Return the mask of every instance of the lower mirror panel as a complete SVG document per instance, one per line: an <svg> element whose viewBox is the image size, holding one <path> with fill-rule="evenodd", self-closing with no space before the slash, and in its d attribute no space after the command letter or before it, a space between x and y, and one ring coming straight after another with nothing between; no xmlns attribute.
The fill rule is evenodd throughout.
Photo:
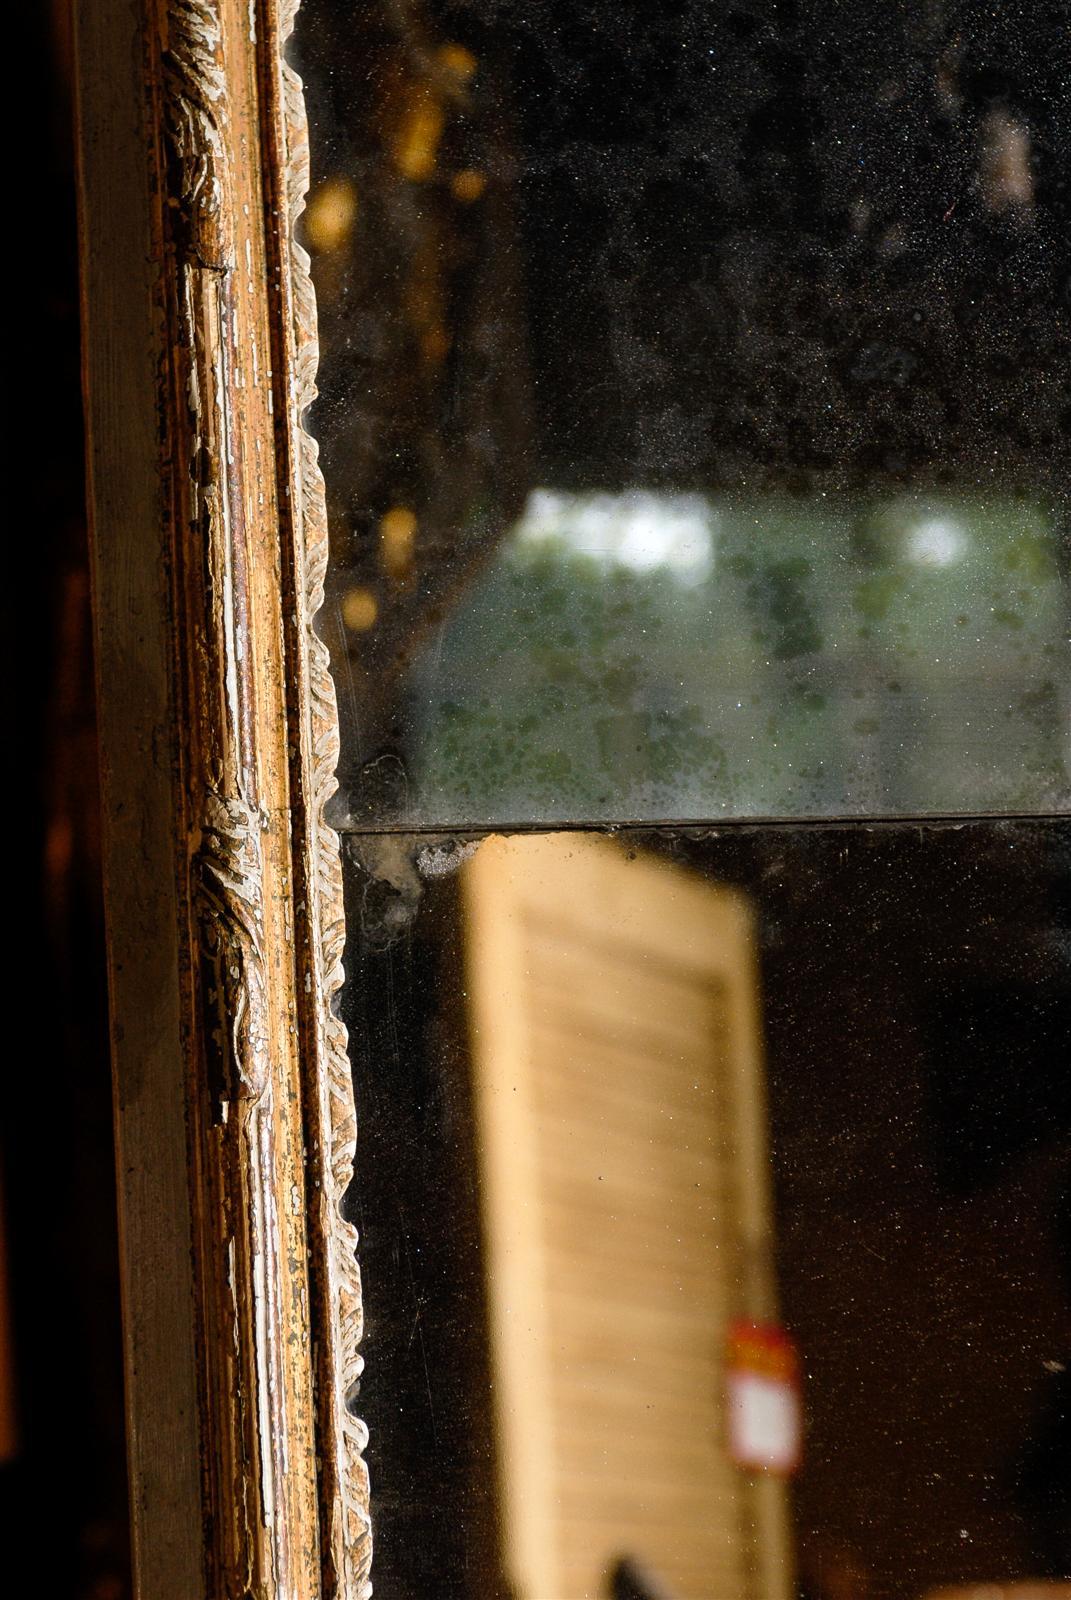
<svg viewBox="0 0 1071 1600"><path fill-rule="evenodd" d="M1071 1591L1071 1116L1068 921L1071 845L1064 823L978 823L962 825L554 833L470 840L354 835L344 840L350 936L344 1009L351 1033L360 1134L350 1213L359 1227L368 1316L361 1412L369 1424L378 1589L395 1597L598 1600L1043 1600Z"/></svg>

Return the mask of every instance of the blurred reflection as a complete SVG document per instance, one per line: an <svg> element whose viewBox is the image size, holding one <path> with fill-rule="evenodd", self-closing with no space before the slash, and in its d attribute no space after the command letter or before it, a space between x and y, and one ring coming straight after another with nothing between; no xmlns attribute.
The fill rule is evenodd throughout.
<svg viewBox="0 0 1071 1600"><path fill-rule="evenodd" d="M305 225L320 305L323 398L313 413L328 482L333 560L323 626L335 664L344 729L340 824L358 826L1061 811L1071 803L1067 562L1067 169L1071 154L1065 17L1045 0L963 0L710 4L509 7L467 0L308 0L296 44L309 93L315 178Z"/></svg>
<svg viewBox="0 0 1071 1600"><path fill-rule="evenodd" d="M316 426L325 465L332 549L326 617L353 753L344 759L362 763L392 743L414 639L462 593L507 520L523 506L523 454L530 429L511 174L502 159L511 139L493 62L482 62L423 6L402 1L346 2L303 15L299 43L317 155L303 229L315 276L322 361ZM362 718L351 717L356 671Z"/></svg>
<svg viewBox="0 0 1071 1600"><path fill-rule="evenodd" d="M1035 503L978 495L906 494L870 503L830 492L816 505L783 497L757 499L650 491L567 493L539 489L488 571L418 657L409 679L413 699L410 779L435 816L489 824L499 819L641 818L902 813L1058 809L1065 796L1067 608L1053 519Z"/></svg>
<svg viewBox="0 0 1071 1600"><path fill-rule="evenodd" d="M787 1600L793 1588L783 1476L795 1463L797 1430L787 1373L771 1383L769 1326L775 1323L765 1123L750 920L740 898L600 840L551 836L485 843L464 869L463 882L476 1124L506 1566L516 1593L533 1597L599 1595L621 1556L634 1556L681 1600L725 1594ZM730 1338L736 1392L726 1393Z"/></svg>
<svg viewBox="0 0 1071 1600"><path fill-rule="evenodd" d="M613 838L568 833L471 841L357 837L347 840L351 938L346 999L362 1118L360 1179L353 1193L370 1312L362 1412L370 1422L380 1585L393 1595L556 1600L933 1600L935 1590L963 1600L1067 1600L1071 1549L1071 1132L1068 836L1058 824L977 824L952 828L632 832Z"/></svg>

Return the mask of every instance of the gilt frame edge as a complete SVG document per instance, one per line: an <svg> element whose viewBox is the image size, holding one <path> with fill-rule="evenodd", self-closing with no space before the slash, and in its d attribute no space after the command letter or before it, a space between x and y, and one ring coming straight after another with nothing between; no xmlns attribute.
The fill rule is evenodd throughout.
<svg viewBox="0 0 1071 1600"><path fill-rule="evenodd" d="M360 1369L361 1295L352 1230L339 1209L352 1173L355 1125L345 1030L335 1011L344 930L338 840L324 819L337 761L337 717L326 653L314 630L328 551L323 486L303 414L315 393L316 305L295 226L308 182L302 85L284 58L295 0L87 0L75 6L84 355L126 1358L130 1483L136 1593L162 1600L201 1593L272 1600L366 1600L371 1549L364 1427L351 1412Z"/></svg>

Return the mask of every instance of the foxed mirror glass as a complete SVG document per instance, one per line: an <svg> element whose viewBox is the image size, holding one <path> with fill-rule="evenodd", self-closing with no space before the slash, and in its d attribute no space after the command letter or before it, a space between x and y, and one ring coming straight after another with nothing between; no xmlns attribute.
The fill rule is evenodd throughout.
<svg viewBox="0 0 1071 1600"><path fill-rule="evenodd" d="M338 817L346 825L465 826L524 822L1051 812L1069 802L1068 672L1068 189L1071 125L1066 8L1043 0L857 0L851 5L714 0L608 4L311 0L296 40L312 118L314 179L304 226L319 300L322 397L313 414L328 485L333 571L322 626L332 650L345 735Z"/></svg>
<svg viewBox="0 0 1071 1600"><path fill-rule="evenodd" d="M377 1580L390 1596L584 1600L1067 1600L1071 1567L1071 838L1059 823L501 835L462 846L377 837L347 839L349 944L344 1012L351 1034L360 1129L352 1205L367 1296L366 1373L357 1403L369 1427Z"/></svg>
<svg viewBox="0 0 1071 1600"><path fill-rule="evenodd" d="M1048 1600L1071 1596L1071 887L1068 601L1069 89L1067 18L1058 5L732 0L605 4L306 0L292 53L307 86L313 162L304 233L320 304L321 396L311 415L327 482L332 561L321 629L331 651L343 735L338 797L349 927L345 992L360 1133L349 1210L361 1233L367 1372L351 1403L369 1425L377 1593L410 1600Z"/></svg>

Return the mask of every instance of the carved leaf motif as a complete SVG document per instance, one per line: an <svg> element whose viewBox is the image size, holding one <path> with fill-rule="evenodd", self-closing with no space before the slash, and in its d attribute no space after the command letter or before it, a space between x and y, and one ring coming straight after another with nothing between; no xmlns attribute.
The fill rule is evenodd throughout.
<svg viewBox="0 0 1071 1600"><path fill-rule="evenodd" d="M206 267L224 269L231 261L228 155L223 132L227 122L227 97L219 0L173 0L168 8L167 46L163 57L165 88L165 129L171 161L175 168L169 186L169 203L180 215L185 245L191 258Z"/></svg>
<svg viewBox="0 0 1071 1600"><path fill-rule="evenodd" d="M265 1090L269 1075L268 1026L263 944L263 869L261 845L262 816L242 799L226 799L211 792L206 795L201 843L193 861L200 947L215 974L216 994L207 997L209 1044L223 1073L222 1092L228 1097L256 1102Z"/></svg>
<svg viewBox="0 0 1071 1600"><path fill-rule="evenodd" d="M302 82L285 60L282 66L286 151L286 191L290 246L289 272L293 313L292 345L294 403L297 417L297 493L300 505L311 774L310 836L317 972L317 1052L323 1135L328 1148L320 1153L329 1327L324 1331L332 1353L325 1374L330 1393L321 1394L330 1525L323 1527L325 1600L368 1600L372 1551L368 1472L363 1457L368 1431L353 1409L364 1364L359 1347L363 1329L362 1284L356 1256L357 1232L342 1216L341 1204L354 1172L356 1117L346 1029L334 1007L344 979L342 964L344 941L343 893L338 836L325 820L326 805L335 791L339 744L337 707L327 648L314 629L314 620L323 603L328 551L326 498L316 443L302 421L316 394L315 378L319 355L316 306L307 253L297 240L296 229L309 185L309 148ZM280 22L280 50L292 31L298 0L284 0Z"/></svg>

